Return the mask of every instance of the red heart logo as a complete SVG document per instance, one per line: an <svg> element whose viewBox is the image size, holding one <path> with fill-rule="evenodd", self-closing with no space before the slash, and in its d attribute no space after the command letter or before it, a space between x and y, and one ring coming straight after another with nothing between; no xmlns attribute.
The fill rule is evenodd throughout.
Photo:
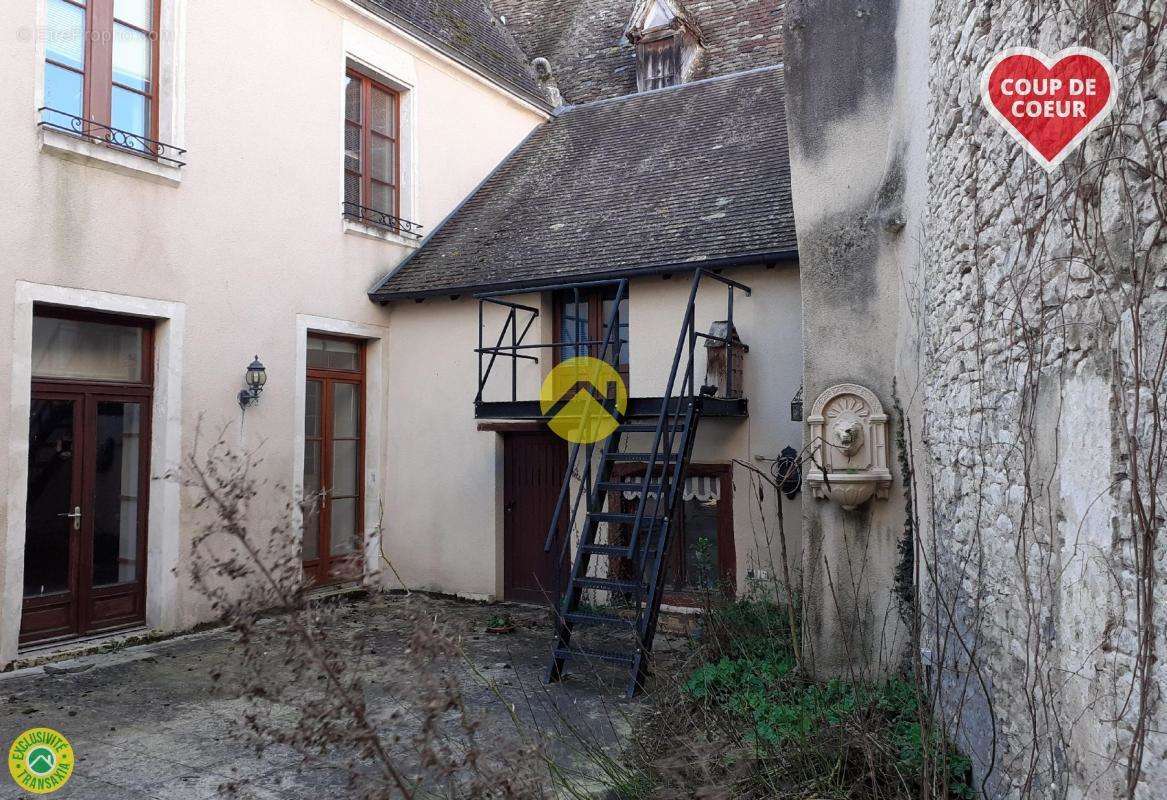
<svg viewBox="0 0 1167 800"><path fill-rule="evenodd" d="M1048 170L1054 169L1105 117L1114 105L1117 80L1113 66L1102 54L1087 48L1075 47L1061 51L1051 58L1032 48L1014 48L998 53L982 73L981 84L982 101L992 116Z"/></svg>

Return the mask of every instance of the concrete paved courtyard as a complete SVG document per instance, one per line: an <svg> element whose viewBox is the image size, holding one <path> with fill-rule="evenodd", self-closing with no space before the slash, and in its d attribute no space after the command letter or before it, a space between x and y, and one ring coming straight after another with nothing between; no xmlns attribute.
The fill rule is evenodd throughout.
<svg viewBox="0 0 1167 800"><path fill-rule="evenodd" d="M93 800L202 800L219 796L230 783L237 797L258 800L346 797L346 772L326 756L306 760L285 745L268 746L260 758L239 736L239 720L248 703L231 681L242 654L231 632L219 630L82 657L0 676L0 732L6 748L25 729L41 726L57 729L71 741L78 763L69 784L49 797ZM567 771L590 772L577 735L565 733L565 719L612 754L620 747L644 701L624 701L625 672L576 666L569 680L548 688L541 683L551 637L547 612L522 606L486 606L438 598L378 596L343 603L337 612L346 635L360 631L377 659L361 666L369 712L388 739L399 725L404 743L398 752L406 772L417 769L416 753L409 753L409 731L419 720L419 711L383 689L379 677L405 669L403 655L412 627L397 613L403 602L423 602L428 614L452 620L463 632L465 661L453 664L467 703L490 737L512 737L517 748L525 736L539 735L549 756ZM491 616L506 612L517 625L513 634L495 635L484 632ZM0 798L29 798L4 774Z"/></svg>

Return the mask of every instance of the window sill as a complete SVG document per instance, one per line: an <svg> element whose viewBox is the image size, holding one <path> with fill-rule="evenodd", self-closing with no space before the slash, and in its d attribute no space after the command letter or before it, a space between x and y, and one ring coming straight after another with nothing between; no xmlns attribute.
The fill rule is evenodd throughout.
<svg viewBox="0 0 1167 800"><path fill-rule="evenodd" d="M123 151L109 145L95 142L73 135L41 127L41 151L67 160L133 177L142 178L170 186L180 186L182 179L181 168L161 163L150 158Z"/></svg>
<svg viewBox="0 0 1167 800"><path fill-rule="evenodd" d="M346 217L342 217L344 233L356 235L383 241L414 249L420 246L421 240L415 237L401 235L385 228L356 220Z"/></svg>

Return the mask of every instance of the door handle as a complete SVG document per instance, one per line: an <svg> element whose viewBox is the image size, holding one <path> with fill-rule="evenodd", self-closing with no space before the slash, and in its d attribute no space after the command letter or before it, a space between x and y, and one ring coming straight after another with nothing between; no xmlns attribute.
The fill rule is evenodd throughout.
<svg viewBox="0 0 1167 800"><path fill-rule="evenodd" d="M321 509L326 508L329 494L329 490L326 488L321 488Z"/></svg>
<svg viewBox="0 0 1167 800"><path fill-rule="evenodd" d="M74 530L80 530L81 512L81 507L77 505L72 513L68 513L58 514L59 517L67 517L73 519L73 526Z"/></svg>

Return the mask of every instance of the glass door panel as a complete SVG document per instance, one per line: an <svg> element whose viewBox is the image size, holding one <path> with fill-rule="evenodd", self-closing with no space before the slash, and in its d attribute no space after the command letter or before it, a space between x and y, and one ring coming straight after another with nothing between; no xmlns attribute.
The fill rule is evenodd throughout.
<svg viewBox="0 0 1167 800"><path fill-rule="evenodd" d="M358 505L360 494L359 480L360 468L361 393L358 384L334 381L331 385L331 421L330 454L331 478L329 486L330 526L330 556L349 556L359 551L359 512Z"/></svg>
<svg viewBox="0 0 1167 800"><path fill-rule="evenodd" d="M28 599L73 591L72 566L76 537L73 532L79 529L80 461L76 451L76 437L78 426L78 401L74 399L48 399L34 398L31 405L24 583L24 597Z"/></svg>
<svg viewBox="0 0 1167 800"><path fill-rule="evenodd" d="M140 567L138 557L141 495L142 408L139 402L99 401L96 406L94 482L91 503L93 520L92 561L92 587L105 587L133 583L140 578Z"/></svg>
<svg viewBox="0 0 1167 800"><path fill-rule="evenodd" d="M323 381L308 380L306 385L304 480L303 484L304 504L304 524L302 550L302 559L307 562L314 562L319 558L320 548L323 475L323 441L322 434L323 412Z"/></svg>

